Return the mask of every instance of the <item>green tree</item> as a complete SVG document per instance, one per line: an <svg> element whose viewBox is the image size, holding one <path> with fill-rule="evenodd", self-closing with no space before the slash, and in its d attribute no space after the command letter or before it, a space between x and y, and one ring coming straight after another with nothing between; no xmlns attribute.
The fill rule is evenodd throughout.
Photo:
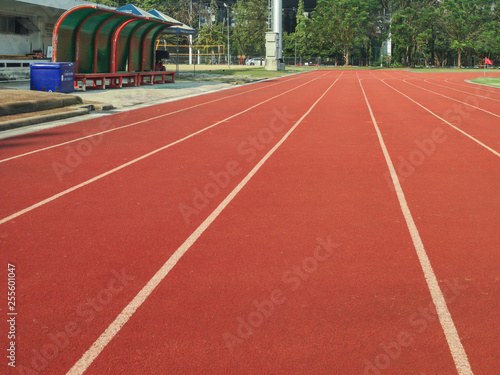
<svg viewBox="0 0 500 375"><path fill-rule="evenodd" d="M438 1L431 0L431 2L423 3L419 8L420 16L417 25L417 30L418 34L416 40L416 45L417 57L424 58L426 67L434 60L438 61L440 60L437 55L437 44L439 44L442 49L443 44L449 47L448 40L443 31L443 23L441 20L441 8Z"/></svg>
<svg viewBox="0 0 500 375"><path fill-rule="evenodd" d="M198 18L201 12L201 6L200 2L187 0L158 0L160 4L158 9L177 20L197 29L198 27Z"/></svg>
<svg viewBox="0 0 500 375"><path fill-rule="evenodd" d="M316 25L318 33L324 34L331 43L339 48L344 59L344 65L349 65L351 52L354 46L359 44L363 45L368 40L368 29L374 20L370 18L370 11L374 4L371 0L319 0L315 12L315 18L319 20Z"/></svg>
<svg viewBox="0 0 500 375"><path fill-rule="evenodd" d="M94 3L101 5L103 5L113 7L120 7L120 5L118 3L118 1L112 0L94 0Z"/></svg>
<svg viewBox="0 0 500 375"><path fill-rule="evenodd" d="M323 58L333 55L339 48L339 44L336 40L335 29L335 25L331 22L330 1L328 0L319 0L316 8L312 13L311 21L308 25L309 36L313 36L309 39L308 46L313 54L322 58Z"/></svg>
<svg viewBox="0 0 500 375"><path fill-rule="evenodd" d="M208 19L208 23L202 26L198 33L198 38L199 44L206 45L220 45L225 44L224 26L218 22L218 10L217 5L215 0L211 0L210 13ZM207 49L205 52L209 51Z"/></svg>
<svg viewBox="0 0 500 375"><path fill-rule="evenodd" d="M480 58L484 58L484 56L491 58L499 58L500 56L500 5L498 1L492 1L491 11L488 14L488 20L483 24L476 48L477 52L481 54Z"/></svg>
<svg viewBox="0 0 500 375"><path fill-rule="evenodd" d="M295 56L295 42L294 35L293 33L289 34L285 32L283 32L283 56L286 57L291 57Z"/></svg>
<svg viewBox="0 0 500 375"><path fill-rule="evenodd" d="M308 59L312 56L311 51L311 36L312 32L311 25L311 21L306 15L304 7L304 0L299 0L297 14L297 21L295 31L293 34L293 39L297 46L297 51L298 55Z"/></svg>
<svg viewBox="0 0 500 375"><path fill-rule="evenodd" d="M442 0L394 0L390 3L391 17L391 30L393 41L396 46L394 57L402 60L405 65L415 65L420 59L424 59L426 65L434 59L437 59L437 54L444 44L443 33L444 26L441 19L442 13Z"/></svg>
<svg viewBox="0 0 500 375"><path fill-rule="evenodd" d="M462 63L462 56L464 52L474 48L480 37L484 25L488 20L488 16L491 10L491 2L487 0L445 0L443 4L444 8L443 17L445 29L449 36L451 41L450 48L457 53L458 66L461 67Z"/></svg>
<svg viewBox="0 0 500 375"><path fill-rule="evenodd" d="M392 19L390 28L392 40L396 46L394 56L397 60L401 59L406 66L414 65L417 43L417 37L419 33L419 22L418 18L419 14L419 8L417 2L399 1L395 1L393 5Z"/></svg>
<svg viewBox="0 0 500 375"><path fill-rule="evenodd" d="M238 0L235 7L235 11L236 23L233 32L233 38L237 46L239 54L245 56L256 55L263 56L265 52L265 35L267 28L267 2L260 0Z"/></svg>

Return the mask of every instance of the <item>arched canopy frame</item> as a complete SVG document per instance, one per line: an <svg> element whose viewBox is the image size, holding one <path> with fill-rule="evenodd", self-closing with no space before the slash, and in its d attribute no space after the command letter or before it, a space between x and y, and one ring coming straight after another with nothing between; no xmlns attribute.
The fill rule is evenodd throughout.
<svg viewBox="0 0 500 375"><path fill-rule="evenodd" d="M149 17L141 16L92 5L81 5L73 8L64 13L57 22L54 29L53 46L53 62L75 62L75 73L114 73L120 71L155 71L155 41L160 32L171 26L175 26L180 24L162 20L153 16Z"/></svg>

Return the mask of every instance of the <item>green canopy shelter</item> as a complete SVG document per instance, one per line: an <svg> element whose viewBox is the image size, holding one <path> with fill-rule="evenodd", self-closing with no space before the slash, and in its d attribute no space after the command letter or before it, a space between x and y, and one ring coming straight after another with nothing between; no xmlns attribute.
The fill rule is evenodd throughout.
<svg viewBox="0 0 500 375"><path fill-rule="evenodd" d="M75 73L106 73L129 72L143 72L155 70L155 43L159 34L169 27L180 25L180 23L167 22L154 16L141 16L93 5L82 5L69 10L62 15L57 22L54 29L53 52L53 62L75 62Z"/></svg>

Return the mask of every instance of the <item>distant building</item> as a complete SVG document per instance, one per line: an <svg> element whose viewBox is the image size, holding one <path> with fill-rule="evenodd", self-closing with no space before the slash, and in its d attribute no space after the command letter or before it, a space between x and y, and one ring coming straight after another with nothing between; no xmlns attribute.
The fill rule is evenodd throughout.
<svg viewBox="0 0 500 375"><path fill-rule="evenodd" d="M78 5L89 4L93 3L81 0L1 0L0 5L0 56L24 55L37 54L47 55L49 49L52 45L52 37L55 23L58 19L65 11Z"/></svg>

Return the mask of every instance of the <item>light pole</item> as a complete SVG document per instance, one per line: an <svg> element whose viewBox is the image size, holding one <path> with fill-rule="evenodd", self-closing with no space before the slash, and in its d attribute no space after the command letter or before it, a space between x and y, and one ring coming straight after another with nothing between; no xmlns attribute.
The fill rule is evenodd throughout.
<svg viewBox="0 0 500 375"><path fill-rule="evenodd" d="M297 66L297 41L295 37L295 66Z"/></svg>
<svg viewBox="0 0 500 375"><path fill-rule="evenodd" d="M225 3L224 2L224 7L226 7L227 13L227 42L228 60L228 69L230 69L230 52L229 35L229 29L230 25L229 14L229 6Z"/></svg>

